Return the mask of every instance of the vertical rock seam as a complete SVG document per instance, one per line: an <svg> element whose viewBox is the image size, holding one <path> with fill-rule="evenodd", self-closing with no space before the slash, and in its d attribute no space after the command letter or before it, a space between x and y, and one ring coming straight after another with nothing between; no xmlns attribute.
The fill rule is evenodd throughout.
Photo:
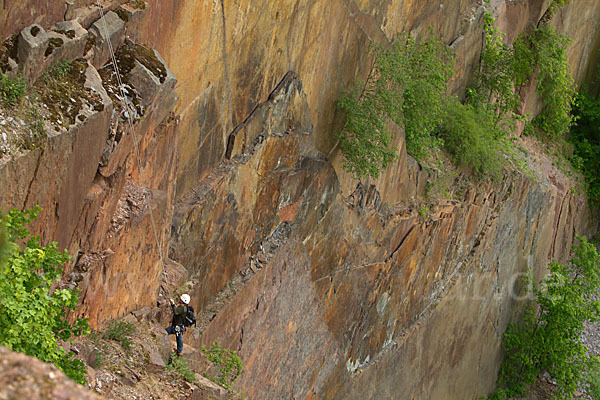
<svg viewBox="0 0 600 400"><path fill-rule="evenodd" d="M220 1L221 6L222 28L222 49L224 72L224 76L226 85L226 89L223 95L223 100L227 107L226 113L222 109L223 125L223 130L222 132L223 142L226 146L227 142L227 131L231 121L232 104L231 97L231 85L227 57L226 45L227 41L226 36L226 21L224 5L224 0Z"/></svg>

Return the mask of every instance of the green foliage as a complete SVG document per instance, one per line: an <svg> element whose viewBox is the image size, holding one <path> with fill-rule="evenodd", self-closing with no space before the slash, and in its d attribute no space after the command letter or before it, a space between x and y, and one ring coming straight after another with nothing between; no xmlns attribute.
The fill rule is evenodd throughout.
<svg viewBox="0 0 600 400"><path fill-rule="evenodd" d="M374 47L375 57L374 65L369 77L363 85L357 85L336 103L346 114L346 124L343 130L337 134L344 159L344 168L358 178L369 176L376 178L396 156L395 150L391 148L393 139L388 129L391 121L405 130L407 151L417 159L423 158L430 149L437 147L439 142L433 133L441 119L447 81L453 73L453 58L450 51L440 38L432 34L430 39L417 43L411 38L405 35L395 42L392 48Z"/></svg>
<svg viewBox="0 0 600 400"><path fill-rule="evenodd" d="M451 99L447 104L439 135L443 138L445 147L459 165L472 168L476 175L480 177L490 177L498 180L502 175L503 159L503 143L506 133L494 125L495 116L484 109L468 104L463 105L456 99Z"/></svg>
<svg viewBox="0 0 600 400"><path fill-rule="evenodd" d="M130 322L122 320L118 321L112 320L114 321L110 321L105 330L100 334L103 339L118 341L120 343L124 350L129 351L132 341L129 337L135 333L136 329L135 325Z"/></svg>
<svg viewBox="0 0 600 400"><path fill-rule="evenodd" d="M576 97L574 104L574 117L577 121L572 128L569 141L574 147L573 154L570 158L572 166L583 174L585 178L585 182L586 192L591 205L597 208L600 204L600 177L597 172L600 171L600 99L594 99L584 88Z"/></svg>
<svg viewBox="0 0 600 400"><path fill-rule="evenodd" d="M208 376L209 379L227 389L231 389L233 383L240 374L243 368L241 358L237 355L236 351L224 349L217 343L213 342L208 350L203 344L202 347L202 352L215 367L217 371L217 376Z"/></svg>
<svg viewBox="0 0 600 400"><path fill-rule="evenodd" d="M7 231L6 227L6 223L4 219L2 214L0 212L0 265L2 265L6 259L9 246Z"/></svg>
<svg viewBox="0 0 600 400"><path fill-rule="evenodd" d="M386 115L379 105L378 99L374 96L366 95L359 99L357 95L358 90L355 89L337 102L338 106L345 111L347 120L344 130L338 133L340 149L344 157L344 168L358 178L369 176L377 178L381 170L385 169L389 163L396 158L395 150L391 148L393 140L391 135L387 128Z"/></svg>
<svg viewBox="0 0 600 400"><path fill-rule="evenodd" d="M47 82L52 79L55 78L60 80L66 77L73 67L71 62L65 59L61 59L53 65L47 69L44 73L44 80Z"/></svg>
<svg viewBox="0 0 600 400"><path fill-rule="evenodd" d="M423 203L419 209L418 213L420 217L424 219L428 219L430 215L430 210L428 206L424 204Z"/></svg>
<svg viewBox="0 0 600 400"><path fill-rule="evenodd" d="M573 0L552 0L551 4L549 5L548 12L547 10L548 15L547 19L551 19L557 10L565 6L571 2Z"/></svg>
<svg viewBox="0 0 600 400"><path fill-rule="evenodd" d="M528 284L529 289L537 305L537 311L532 305L526 312L522 324L509 324L504 336L504 345L506 356L500 370L499 383L509 396L519 396L525 393L528 386L535 382L536 377L545 370L557 381L557 390L555 394L557 398L571 398L577 386L586 380L588 371L597 371L597 360L588 354L588 349L581 343L580 338L586 321L596 322L600 317L600 302L595 296L600 285L600 257L594 244L590 243L583 237L578 236L579 244L573 248L574 255L568 266L553 262L549 266L549 273L538 286L530 277Z"/></svg>
<svg viewBox="0 0 600 400"><path fill-rule="evenodd" d="M586 371L585 384L585 388L587 395L591 397L591 399L596 400L600 400L600 357L595 356L591 358L589 365L588 371Z"/></svg>
<svg viewBox="0 0 600 400"><path fill-rule="evenodd" d="M503 43L504 34L494 27L494 18L488 12L484 16L484 47L481 54L480 69L477 76L476 91L469 96L472 103L487 107L497 116L496 123L507 116L512 117L514 111L519 103L519 99L515 87L526 78L520 76L516 80L516 73L517 65L513 48ZM527 72L521 75L530 75Z"/></svg>
<svg viewBox="0 0 600 400"><path fill-rule="evenodd" d="M182 378L191 383L195 382L197 381L196 377L194 373L190 368L186 361L178 357L172 353L170 362L167 367L167 369L174 372Z"/></svg>
<svg viewBox="0 0 600 400"><path fill-rule="evenodd" d="M24 79L20 76L13 78L9 78L7 75L0 73L0 99L5 105L9 106L13 106L21 100L25 94L27 89L27 85Z"/></svg>
<svg viewBox="0 0 600 400"><path fill-rule="evenodd" d="M491 109L496 115L496 123L503 121L512 129L516 118L520 117L515 113L519 102L518 88L530 80L537 70L537 83L536 88L544 104L542 111L534 120L534 125L553 138L567 133L572 121L570 113L574 94L573 79L570 73L566 51L570 39L557 34L550 27L544 26L535 29L530 33L519 37L512 47L504 43L504 35L494 27L494 19L488 12L484 17L484 48L481 54L480 70L477 76L475 87L467 96L471 103Z"/></svg>
<svg viewBox="0 0 600 400"><path fill-rule="evenodd" d="M12 350L24 353L55 364L70 377L77 382L84 383L85 366L80 360L74 359L59 345L58 341L71 341L73 337L87 334L90 330L86 319L77 319L72 325L66 318L67 311L74 309L78 302L77 290L56 288L62 274L62 265L70 258L66 250L60 252L55 241L42 247L38 237L32 237L24 226L37 218L39 207L23 212L12 209L5 218L8 231L8 248L6 261L0 264L0 345L6 346ZM16 244L26 240L26 245L22 248Z"/></svg>
<svg viewBox="0 0 600 400"><path fill-rule="evenodd" d="M519 50L519 54L526 54L521 56L525 63L537 66L538 70L536 88L544 104L541 114L534 119L534 125L544 131L551 137L555 137L566 134L573 120L570 112L575 92L573 86L574 82L570 72L566 51L568 45L571 41L567 37L557 34L551 27L544 26L536 29L528 35L518 39L515 44L515 49Z"/></svg>
<svg viewBox="0 0 600 400"><path fill-rule="evenodd" d="M396 43L392 52L382 52L383 61L381 71L384 76L389 76L388 80L394 82L399 88L403 88L402 99L402 120L395 119L399 126L404 126L405 130L407 151L417 159L423 158L429 149L435 148L441 142L433 135L442 118L447 83L453 72L454 62L453 55L441 38L432 34L432 38L418 44L411 39L407 37L405 41Z"/></svg>

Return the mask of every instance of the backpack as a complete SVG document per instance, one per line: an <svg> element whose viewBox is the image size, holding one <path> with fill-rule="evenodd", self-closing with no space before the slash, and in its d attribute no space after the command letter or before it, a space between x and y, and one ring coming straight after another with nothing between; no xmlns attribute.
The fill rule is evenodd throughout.
<svg viewBox="0 0 600 400"><path fill-rule="evenodd" d="M189 327L193 325L196 326L196 318L194 312L194 310L192 306L187 306L187 311L184 320L184 327Z"/></svg>

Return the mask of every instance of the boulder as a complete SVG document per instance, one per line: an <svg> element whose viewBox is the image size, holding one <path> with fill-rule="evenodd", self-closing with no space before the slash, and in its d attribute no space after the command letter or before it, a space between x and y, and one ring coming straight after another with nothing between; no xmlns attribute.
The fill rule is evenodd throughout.
<svg viewBox="0 0 600 400"><path fill-rule="evenodd" d="M159 326L154 326L151 330L152 334L156 337L155 343L152 344L152 348L156 350L159 354L164 364L170 360L171 352L173 348L165 329Z"/></svg>
<svg viewBox="0 0 600 400"><path fill-rule="evenodd" d="M110 52L108 44L109 39L114 51L118 48L124 39L125 25L123 20L114 12L110 11L104 15L104 19L100 19L93 23L92 27L90 29L90 33L94 36L95 40L94 53L91 60L93 65L98 68L102 66L106 61L110 59Z"/></svg>
<svg viewBox="0 0 600 400"><path fill-rule="evenodd" d="M23 29L18 36L18 58L19 70L23 77L29 84L33 83L40 72L40 60L44 60L45 56L44 54L49 44L50 39L47 33L41 26L35 24Z"/></svg>
<svg viewBox="0 0 600 400"><path fill-rule="evenodd" d="M198 400L221 399L227 399L229 393L227 390L199 374L195 374L197 381L197 387L194 388L192 394L188 396L186 400Z"/></svg>
<svg viewBox="0 0 600 400"><path fill-rule="evenodd" d="M88 31L83 28L76 20L59 22L52 30L47 32L49 39L49 45L45 52L46 61L47 65L51 65L58 61L65 59L69 61L82 57L88 37Z"/></svg>
<svg viewBox="0 0 600 400"><path fill-rule="evenodd" d="M0 347L0 399L72 399L85 400L100 399L97 395L71 380L54 365L48 364L29 356L11 351L5 347Z"/></svg>

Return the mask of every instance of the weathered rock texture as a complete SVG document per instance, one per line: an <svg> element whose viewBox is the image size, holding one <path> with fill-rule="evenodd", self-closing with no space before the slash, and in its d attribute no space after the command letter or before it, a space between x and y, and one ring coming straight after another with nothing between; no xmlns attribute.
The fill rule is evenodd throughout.
<svg viewBox="0 0 600 400"><path fill-rule="evenodd" d="M454 200L437 200L425 216L416 213L416 195L422 194L424 183L434 178L403 156L391 169L410 171L395 195L401 207L383 203L375 186L357 188L350 196L343 195L334 167L314 148L308 132L311 126L299 103L306 100L297 76L290 73L232 136L231 148L243 148L235 142L253 143L194 189L195 196L178 205L171 254L188 266L196 265L192 298L197 306L204 307L243 265L247 281L232 300L224 306L202 334L188 339L197 347L217 340L240 351L245 367L237 387L253 398L333 398L337 399L426 398L471 398L492 389L500 359L501 335L524 299L519 283L529 267L540 277L550 258L566 260L574 232L591 232L594 227L587 215L584 201L563 188L566 178L539 176L538 181L508 175L502 185L473 185L460 176L450 183ZM206 246L191 248L190 243Z"/></svg>
<svg viewBox="0 0 600 400"><path fill-rule="evenodd" d="M127 111L119 100L121 93L112 73L112 63L98 71L93 65L100 66L110 58L105 41L100 39L106 33L97 22L91 48L80 47L61 56L69 61L84 56L88 58L85 87L100 95L101 104L83 110L81 119L66 127L48 125L49 137L39 148L16 155L0 164L0 179L3 189L0 193L0 209L42 207L42 211L32 230L45 242L56 241L75 257L67 268L68 284L80 286L82 301L77 313L89 318L94 327L103 321L121 316L144 305L155 306L161 282L164 264L160 262L160 252L167 253L174 198L174 185L176 170L176 135L177 119L170 113L177 101L174 76L157 53L151 49L129 42L121 47L118 53L127 101L139 105ZM44 58L42 47L41 54L42 62L19 56L18 71L28 72L32 80L38 78L51 63ZM112 12L113 25L120 26L121 32L108 30L115 48L123 42L122 21ZM89 33L75 22L58 26L77 28L80 37L87 38ZM36 39L46 32L41 28L28 27L23 32L36 32ZM150 206L157 230L156 237L153 229ZM19 42L19 50L29 48L28 44ZM134 149L137 140L139 155ZM128 114L132 116L130 129Z"/></svg>
<svg viewBox="0 0 600 400"><path fill-rule="evenodd" d="M35 358L19 353L12 352L5 347L0 347L0 383L1 387L0 398L5 399L29 399L52 400L56 399L73 400L90 400L101 399L97 395L71 380L61 371L53 365L45 363Z"/></svg>
<svg viewBox="0 0 600 400"><path fill-rule="evenodd" d="M401 131L395 136L400 158L378 181L358 183L342 171L333 133L344 123L333 103L355 78L365 78L371 67L370 40L386 46L404 30L417 37L432 26L456 52L457 66L450 90L461 96L477 64L481 47L483 12L490 9L510 43L529 26L543 19L550 0L512 1L494 0L484 5L482 1L362 0L260 0L151 0L145 14L126 5L116 14L133 16L124 27L111 13L111 37L119 43L127 36L156 47L179 80L177 85L159 56L159 72L143 59L150 54L127 40L124 45L140 57L125 72L128 86L137 93L145 115L135 126L140 142L141 172L132 151L136 135L126 130L120 136L109 103L86 122L90 127L72 126L49 140L46 150L38 149L0 167L0 207L44 205L37 231L47 240L55 239L77 256L69 280L82 288L83 302L77 313L90 317L94 326L158 300L164 267L159 261L159 250L185 265L196 310L214 306L216 296L233 281L241 283L232 300L220 303L205 330L188 333L185 340L198 345L216 340L241 352L245 367L236 388L256 399L290 398L375 399L388 398L471 398L492 389L499 363L501 334L521 303L517 276L530 267L540 276L550 258L566 259L575 233L589 233L595 230L584 201L569 190L569 181L550 166L531 179L509 174L501 185L474 185L459 175L447 183L453 199L431 200L430 209L419 214L425 189L437 179L407 156ZM63 19L75 19L95 45L87 56L91 71L103 64L106 52L91 0L40 7L40 0L8 3L0 14L4 37L37 22L43 28ZM599 37L600 1L574 0L549 22L572 39L568 58L578 84L589 78ZM522 93L526 111L537 111L539 102L533 86ZM20 58L9 63L33 78L42 73ZM151 226L149 202L157 227L158 247ZM115 12L123 0L102 3ZM115 86L105 85L113 101ZM113 79L100 69L104 82Z"/></svg>

